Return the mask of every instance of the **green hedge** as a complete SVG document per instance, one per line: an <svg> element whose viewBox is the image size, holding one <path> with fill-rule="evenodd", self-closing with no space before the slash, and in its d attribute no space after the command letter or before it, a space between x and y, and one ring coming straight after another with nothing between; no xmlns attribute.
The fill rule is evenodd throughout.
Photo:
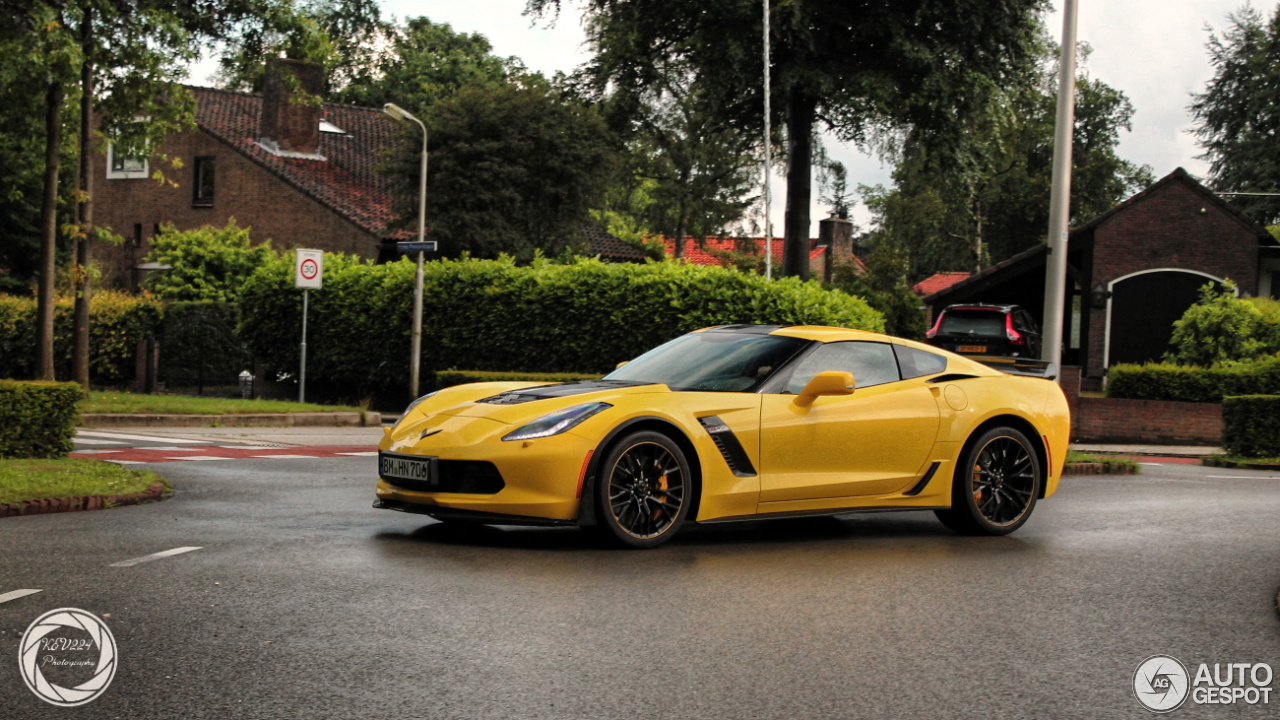
<svg viewBox="0 0 1280 720"><path fill-rule="evenodd" d="M1154 400L1218 403L1226 396L1237 395L1280 394L1280 355L1255 362L1207 368L1169 364L1115 365L1108 370L1106 393L1107 397Z"/></svg>
<svg viewBox="0 0 1280 720"><path fill-rule="evenodd" d="M0 458L52 458L64 456L73 449L73 439L79 416L79 402L83 397L82 387L75 383L27 382L0 380Z"/></svg>
<svg viewBox="0 0 1280 720"><path fill-rule="evenodd" d="M1249 395L1223 398L1223 444L1228 456L1262 458L1280 457L1280 395Z"/></svg>
<svg viewBox="0 0 1280 720"><path fill-rule="evenodd" d="M553 373L503 372L493 371L444 370L436 373L436 387L441 388L470 383L487 382L507 382L516 381L543 382L547 384L599 379L601 374Z"/></svg>
<svg viewBox="0 0 1280 720"><path fill-rule="evenodd" d="M136 296L114 291L101 291L94 294L90 303L90 375L92 383L104 385L123 385L134 376L136 342L159 334L163 308L158 300L148 295ZM35 376L36 334L36 299L0 295L0 377L17 378L31 378ZM55 372L58 377L70 377L74 310L72 298L58 298L55 307L55 327L54 346Z"/></svg>
<svg viewBox="0 0 1280 720"><path fill-rule="evenodd" d="M732 323L823 324L882 331L884 318L861 299L790 278L773 281L731 269L670 263L608 264L592 259L561 265L540 262L523 268L508 260L463 260L434 261L426 264L423 351L423 373L456 366L484 370L600 374L671 338L701 327ZM324 288L310 292L307 380L340 385L359 396L383 388L404 385L408 370L414 266L409 260L377 266L349 256L325 255ZM241 297L241 339L277 373L297 373L303 293L293 287L293 258L287 255L262 267L244 286Z"/></svg>

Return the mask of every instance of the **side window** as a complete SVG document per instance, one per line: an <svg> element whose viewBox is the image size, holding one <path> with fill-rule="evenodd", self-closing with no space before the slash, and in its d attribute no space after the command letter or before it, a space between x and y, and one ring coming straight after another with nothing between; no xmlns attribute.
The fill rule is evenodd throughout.
<svg viewBox="0 0 1280 720"><path fill-rule="evenodd" d="M200 207L212 207L214 203L215 181L215 157L209 156L195 158L195 174L193 186L193 206Z"/></svg>
<svg viewBox="0 0 1280 720"><path fill-rule="evenodd" d="M818 348L802 359L792 374L783 392L790 394L799 394L810 380L821 371L844 371L854 374L856 387L860 388L898 381L900 377L897 363L891 344L883 343L850 341L829 343Z"/></svg>
<svg viewBox="0 0 1280 720"><path fill-rule="evenodd" d="M946 358L932 353L908 347L895 345L893 349L896 355L902 378L907 379L940 373L946 370L947 362Z"/></svg>

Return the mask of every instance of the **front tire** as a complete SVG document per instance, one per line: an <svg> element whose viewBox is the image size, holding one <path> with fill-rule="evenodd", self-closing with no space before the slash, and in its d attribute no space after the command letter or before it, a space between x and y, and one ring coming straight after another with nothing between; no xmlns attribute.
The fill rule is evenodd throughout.
<svg viewBox="0 0 1280 720"><path fill-rule="evenodd" d="M1043 469L1034 447L1022 432L1010 427L997 427L986 431L971 444L963 457L953 482L952 508L936 511L937 516L948 528L964 534L983 535L1006 535L1021 527L1031 515L1044 482Z"/></svg>
<svg viewBox="0 0 1280 720"><path fill-rule="evenodd" d="M639 431L625 436L613 444L600 467L595 496L597 514L601 528L609 539L633 548L652 548L668 541L679 532L688 514L693 498L694 485L689 462L680 447L668 436L652 431Z"/></svg>

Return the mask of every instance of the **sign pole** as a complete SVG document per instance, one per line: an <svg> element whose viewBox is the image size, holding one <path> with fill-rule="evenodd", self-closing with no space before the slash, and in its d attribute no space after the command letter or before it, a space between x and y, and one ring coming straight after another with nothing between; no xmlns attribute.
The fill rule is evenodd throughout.
<svg viewBox="0 0 1280 720"><path fill-rule="evenodd" d="M411 357L411 381L410 385L411 397L419 397L419 384L421 357L421 341L423 312L424 252L420 250L416 254L416 270L413 303L413 319Z"/></svg>
<svg viewBox="0 0 1280 720"><path fill-rule="evenodd" d="M300 351L301 366L300 370L299 403L305 403L306 372L307 356L307 344L306 340L307 334L308 298L309 289L303 287L303 294L302 337Z"/></svg>

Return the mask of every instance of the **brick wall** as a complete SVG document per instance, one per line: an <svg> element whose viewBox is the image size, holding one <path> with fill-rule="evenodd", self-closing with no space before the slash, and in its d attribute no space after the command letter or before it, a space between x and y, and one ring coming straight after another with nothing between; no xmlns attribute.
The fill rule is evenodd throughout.
<svg viewBox="0 0 1280 720"><path fill-rule="evenodd" d="M1078 442L1106 442L1185 445L1220 445L1222 441L1222 412L1220 404L1119 399L1109 398L1076 397L1074 403L1072 440Z"/></svg>
<svg viewBox="0 0 1280 720"><path fill-rule="evenodd" d="M128 287L131 281L131 270L149 250L156 226L167 221L183 231L208 225L223 226L234 216L240 226L251 226L253 241L271 240L276 249L304 247L376 258L379 240L202 131L196 130L174 135L162 146L162 152L183 162L181 169L160 166L170 182L159 183L151 179L106 179L106 155L95 157L95 221L126 239L125 247L113 248L99 244L95 249L95 260L103 266L106 284ZM195 157L211 156L216 158L215 198L212 207L193 207L193 188ZM157 161L153 157L151 171L157 170Z"/></svg>

